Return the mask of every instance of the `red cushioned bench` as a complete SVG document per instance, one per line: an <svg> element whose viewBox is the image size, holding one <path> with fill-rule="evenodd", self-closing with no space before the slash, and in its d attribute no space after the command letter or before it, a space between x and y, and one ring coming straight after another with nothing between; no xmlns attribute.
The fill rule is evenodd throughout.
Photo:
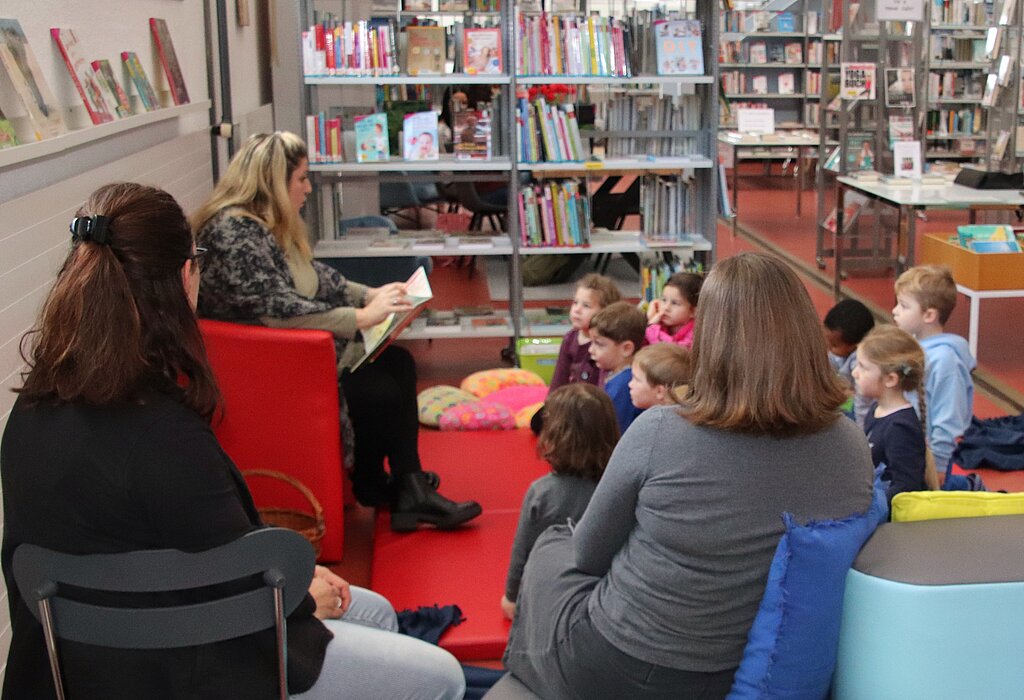
<svg viewBox="0 0 1024 700"><path fill-rule="evenodd" d="M463 661L500 659L505 646L510 623L503 616L499 604L503 593L505 578L522 499L530 483L549 471L548 465L536 456L536 438L527 430L472 432L441 432L420 430L420 450L425 468L438 472L442 480L441 493L454 500L475 499L481 503L484 513L466 527L447 532L424 528L408 535L390 532L387 512L379 513L375 535L371 588L389 599L397 610L435 604L458 604L467 620L446 632L439 644Z"/></svg>

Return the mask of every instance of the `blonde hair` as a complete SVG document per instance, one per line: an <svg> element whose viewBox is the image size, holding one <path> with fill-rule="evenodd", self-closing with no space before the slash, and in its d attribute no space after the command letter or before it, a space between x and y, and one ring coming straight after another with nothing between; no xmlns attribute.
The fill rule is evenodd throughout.
<svg viewBox="0 0 1024 700"><path fill-rule="evenodd" d="M664 386L671 391L676 388L689 383L692 376L692 360L690 350L674 343L658 343L643 348L636 354L633 362L634 366L642 371L648 383L652 386Z"/></svg>
<svg viewBox="0 0 1024 700"><path fill-rule="evenodd" d="M914 298L924 311L935 308L938 313L939 323L945 325L956 306L957 296L956 284L949 267L934 265L921 265L909 269L902 273L896 281L894 287L896 294L905 294Z"/></svg>
<svg viewBox="0 0 1024 700"><path fill-rule="evenodd" d="M587 289L596 293L599 299L599 303L602 308L621 300L621 293L614 281L610 278L596 273L588 273L577 282L576 289Z"/></svg>
<svg viewBox="0 0 1024 700"><path fill-rule="evenodd" d="M925 376L925 353L916 339L907 332L892 324L885 324L874 327L864 338L858 346L858 357L865 359L879 367L883 376L894 372L899 379L898 388L904 392L912 391L918 394L922 428L926 433Z"/></svg>
<svg viewBox="0 0 1024 700"><path fill-rule="evenodd" d="M306 261L313 259L305 223L291 204L288 188L291 175L307 158L307 148L302 139L293 133L277 131L271 134L258 134L249 138L234 157L207 201L192 217L193 230L198 234L211 220L224 211L234 209L259 221L270 230L283 250L294 247Z"/></svg>
<svg viewBox="0 0 1024 700"><path fill-rule="evenodd" d="M809 295L790 267L779 258L761 253L745 253L719 261L707 276L701 292L701 313L697 314L693 349L693 376L686 398L684 413L692 423L736 432L780 436L814 434L835 422L846 397L841 381L829 364L825 339Z"/></svg>

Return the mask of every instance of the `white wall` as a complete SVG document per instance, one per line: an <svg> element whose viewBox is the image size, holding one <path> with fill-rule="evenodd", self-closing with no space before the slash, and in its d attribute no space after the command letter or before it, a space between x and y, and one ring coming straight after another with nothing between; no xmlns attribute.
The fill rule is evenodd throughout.
<svg viewBox="0 0 1024 700"><path fill-rule="evenodd" d="M163 187L176 197L189 212L207 196L212 185L208 111L203 105L211 96L207 78L204 2L211 2L210 18L215 18L211 0L98 0L91 2L70 2L66 0L2 0L0 17L18 19L58 103L64 106L81 104L49 33L50 27L70 28L77 34L87 60L109 58L120 78L120 51L135 50L157 92L168 90L148 28L149 16L166 19L191 99L197 107L165 112L158 121L111 133L89 125L82 106L67 109L68 123L86 129L58 142L0 152L0 434L5 427L15 396L9 389L18 385L23 364L18 351L20 338L33 324L40 304L68 250L68 223L74 211L99 184L119 180L133 180ZM237 116L256 109L263 101L258 32L261 0L249 0L254 24L239 29L234 17L235 2L229 0L232 79ZM6 593L0 584L0 661L5 664L10 638ZM8 105L12 97L10 81L0 75L0 104ZM165 104L171 104L165 91Z"/></svg>

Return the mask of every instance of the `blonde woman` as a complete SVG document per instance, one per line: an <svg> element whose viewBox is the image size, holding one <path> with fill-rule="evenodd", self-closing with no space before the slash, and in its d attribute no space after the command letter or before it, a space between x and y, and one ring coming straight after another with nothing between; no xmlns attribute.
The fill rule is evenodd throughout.
<svg viewBox="0 0 1024 700"><path fill-rule="evenodd" d="M414 530L420 522L447 529L457 527L482 513L475 501L453 502L437 493L438 476L421 468L417 444L416 368L411 354L392 344L373 362L352 373L348 368L363 354L358 332L380 322L391 313L411 309L402 282L374 288L346 280L337 271L313 259L308 237L300 212L310 190L306 144L293 133L277 132L252 136L232 160L207 203L192 218L198 241L209 250L203 262L199 312L203 317L283 328L314 328L328 330L334 335L340 374L343 440L347 467L351 467L355 495L363 505L391 504L391 526L398 531ZM383 469L386 457L390 468L390 478Z"/></svg>

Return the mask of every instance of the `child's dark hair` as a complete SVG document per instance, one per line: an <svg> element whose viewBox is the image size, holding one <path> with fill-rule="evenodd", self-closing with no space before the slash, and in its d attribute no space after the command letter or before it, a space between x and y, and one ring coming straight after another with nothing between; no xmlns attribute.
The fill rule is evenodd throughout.
<svg viewBox="0 0 1024 700"><path fill-rule="evenodd" d="M538 440L538 454L550 464L554 472L560 474L571 474L596 481L600 479L619 438L619 429L614 407L608 394L594 385L581 382L563 386L550 393L544 405L544 424Z"/></svg>
<svg viewBox="0 0 1024 700"><path fill-rule="evenodd" d="M839 332L844 342L851 344L858 344L874 326L874 319L868 308L862 303L853 299L844 299L836 304L829 310L824 318L823 324L827 329Z"/></svg>
<svg viewBox="0 0 1024 700"><path fill-rule="evenodd" d="M685 300L694 308L698 307L699 296L703 281L703 276L695 273L687 272L679 272L674 274L666 281L665 286L677 289Z"/></svg>
<svg viewBox="0 0 1024 700"><path fill-rule="evenodd" d="M588 289L596 293L599 298L598 302L602 308L616 302L621 300L621 294L615 282L609 277L595 273L588 273L579 280L576 285L577 289Z"/></svg>
<svg viewBox="0 0 1024 700"><path fill-rule="evenodd" d="M646 315L638 308L629 302L619 301L605 307L594 315L590 322L590 331L618 343L629 341L633 342L635 352L643 346L646 328Z"/></svg>

